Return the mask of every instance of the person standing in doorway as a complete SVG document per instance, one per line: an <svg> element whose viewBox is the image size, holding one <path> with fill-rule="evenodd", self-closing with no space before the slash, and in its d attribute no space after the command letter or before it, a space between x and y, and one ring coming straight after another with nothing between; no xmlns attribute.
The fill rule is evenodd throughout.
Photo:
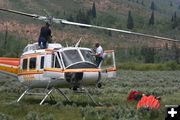
<svg viewBox="0 0 180 120"><path fill-rule="evenodd" d="M95 45L96 49L95 53L96 51L95 57L96 55L96 63L98 68L100 64L103 59L103 49L99 43L96 43Z"/></svg>

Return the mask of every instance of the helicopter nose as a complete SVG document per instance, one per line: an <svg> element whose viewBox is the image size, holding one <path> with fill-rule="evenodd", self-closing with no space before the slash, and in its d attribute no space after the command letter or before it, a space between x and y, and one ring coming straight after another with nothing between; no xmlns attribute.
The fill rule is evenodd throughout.
<svg viewBox="0 0 180 120"><path fill-rule="evenodd" d="M102 87L100 86L102 85L98 84L100 80L100 72L96 71L90 71L92 72L88 71L84 71L82 72L66 72L65 74L65 78L68 83L70 83L75 86L83 86L92 85L96 85L98 87Z"/></svg>
<svg viewBox="0 0 180 120"><path fill-rule="evenodd" d="M66 74L65 72L65 77L66 81L70 83L75 84L80 83L78 82L82 81L83 77L83 72L75 72L77 73L71 72L67 72Z"/></svg>

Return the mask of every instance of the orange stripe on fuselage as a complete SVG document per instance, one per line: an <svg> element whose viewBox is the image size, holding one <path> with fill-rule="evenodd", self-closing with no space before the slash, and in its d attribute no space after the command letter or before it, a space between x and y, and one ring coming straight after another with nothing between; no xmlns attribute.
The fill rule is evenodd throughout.
<svg viewBox="0 0 180 120"><path fill-rule="evenodd" d="M0 70L3 71L11 73L18 74L18 68L9 67L5 66L1 66L0 64Z"/></svg>
<svg viewBox="0 0 180 120"><path fill-rule="evenodd" d="M100 69L93 69L95 68L91 69L67 69L63 70L58 68L45 68L44 71L53 72L67 73L68 72L99 72L102 70ZM31 71L21 71L17 74L19 75L23 75L36 74L43 74L43 71L33 70ZM107 69L108 72L115 71L116 71L116 68L111 68Z"/></svg>
<svg viewBox="0 0 180 120"><path fill-rule="evenodd" d="M56 68L45 68L45 71L56 72L64 72L62 73L71 72L99 72L102 70L100 69L93 69L95 68L89 69L90 68L86 69L66 69L64 70Z"/></svg>
<svg viewBox="0 0 180 120"><path fill-rule="evenodd" d="M20 71L18 74L18 76L23 75L38 74L43 74L43 71L35 70L31 71Z"/></svg>
<svg viewBox="0 0 180 120"><path fill-rule="evenodd" d="M102 70L100 69L68 69L64 70L64 72L100 72Z"/></svg>
<svg viewBox="0 0 180 120"><path fill-rule="evenodd" d="M63 70L59 68L45 68L44 71L57 72L63 72Z"/></svg>
<svg viewBox="0 0 180 120"><path fill-rule="evenodd" d="M115 68L107 68L107 72L111 72L116 71L118 70Z"/></svg>

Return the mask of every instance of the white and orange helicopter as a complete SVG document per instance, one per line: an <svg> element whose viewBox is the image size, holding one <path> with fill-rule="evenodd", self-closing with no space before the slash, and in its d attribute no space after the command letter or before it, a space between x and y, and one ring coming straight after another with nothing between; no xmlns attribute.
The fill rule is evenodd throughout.
<svg viewBox="0 0 180 120"><path fill-rule="evenodd" d="M92 86L101 87L101 83L102 79L108 78L112 78L116 77L116 71L115 55L114 50L104 50L104 56L103 60L98 67L95 62L95 57L93 54L93 50L89 48L79 47L80 41L79 41L72 47L64 47L60 44L56 43L49 43L47 49L39 49L38 43L29 44L25 47L23 52L20 58L6 58L0 57L0 72L11 75L17 77L20 82L27 87L27 88L18 99L17 102L18 102L24 97L22 96L31 94L36 95L42 95L44 96L40 103L41 106L45 100L52 92L54 90L58 91L62 95L69 101L70 101L68 97L64 94L62 88L71 88L75 91L80 91L88 95L93 102L97 104L93 97L89 93L87 89L88 86ZM63 24L79 26L91 28L94 28L107 30L137 35L159 39L163 39L164 40L177 42L178 40L156 36L117 29L98 26L73 22L62 19L58 19L53 17L49 17L26 13L8 9L4 9L0 8L0 11L4 11L22 15L30 17L47 22L53 22L59 24ZM30 91L35 88L42 88L46 89L44 93L35 93Z"/></svg>

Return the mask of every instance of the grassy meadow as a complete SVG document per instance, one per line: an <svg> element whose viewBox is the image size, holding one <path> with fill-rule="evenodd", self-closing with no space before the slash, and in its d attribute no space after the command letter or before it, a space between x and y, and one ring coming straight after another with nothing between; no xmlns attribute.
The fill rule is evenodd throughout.
<svg viewBox="0 0 180 120"><path fill-rule="evenodd" d="M124 34L101 30L76 27L53 24L52 27L53 35L57 38L56 42L60 43L65 47L67 42L70 45L74 45L82 36L82 41L81 46L92 48L95 42L100 42L104 49L115 49L117 67L119 70L116 79L108 79L102 81L103 85L100 89L89 88L90 92L97 102L104 103L104 106L95 106L92 102L86 95L74 93L68 89L64 90L67 95L73 102L70 103L64 100L64 98L55 92L53 94L57 101L52 101L48 98L42 106L38 105L43 97L31 96L26 96L18 103L15 102L25 89L25 87L20 84L17 79L0 73L0 120L84 120L164 120L165 114L165 105L172 104L180 104L180 46L179 42L173 43L166 41L162 41L151 38L142 37L128 34ZM179 30L180 32L180 4L179 0L154 0L156 9L154 10L155 24L153 25L149 25L149 21L152 11L150 8L152 1L150 0L100 0L96 2L96 6L97 18L90 18L90 24L109 27L154 35L176 39L180 39ZM0 40L0 57L20 57L23 49L27 44L38 40L31 37L39 34L39 28L45 23L43 22L22 16L4 12L0 12ZM47 15L44 9L53 16L58 18L78 20L81 12L87 14L90 9L92 8L93 2L92 0L50 0L20 0L0 0L0 8L6 8L39 15ZM133 90L139 91L146 94L151 94L161 96L161 109L153 111L137 110L136 109L137 102L128 103L127 100L128 93ZM134 29L127 29L128 12L131 11L134 22ZM178 24L173 28L175 22L172 21L172 17ZM176 13L176 19L173 18ZM28 27L27 31L23 30ZM151 58L151 61L146 61ZM11 28L16 28L15 30Z"/></svg>
<svg viewBox="0 0 180 120"><path fill-rule="evenodd" d="M64 90L67 95L73 102L70 103L64 100L63 96L59 96L55 91L53 94L55 96L56 102L52 101L48 98L45 103L41 107L39 104L41 97L29 96L24 97L19 103L15 103L17 99L23 91L24 89L16 79L0 73L0 120L72 120L70 119L79 120L163 120L165 116L165 105L170 104L180 104L180 71L141 71L123 70L119 70L118 74L116 79L111 79L103 80L103 87L99 89L89 88L90 92L97 102L100 102L104 104L104 106L97 106L92 103L88 97L82 94L75 94L71 91L67 89ZM159 96L162 98L160 102L161 106L159 110L152 111L136 110L136 106L137 102L127 103L127 94L132 90L141 91L139 92L148 93Z"/></svg>

